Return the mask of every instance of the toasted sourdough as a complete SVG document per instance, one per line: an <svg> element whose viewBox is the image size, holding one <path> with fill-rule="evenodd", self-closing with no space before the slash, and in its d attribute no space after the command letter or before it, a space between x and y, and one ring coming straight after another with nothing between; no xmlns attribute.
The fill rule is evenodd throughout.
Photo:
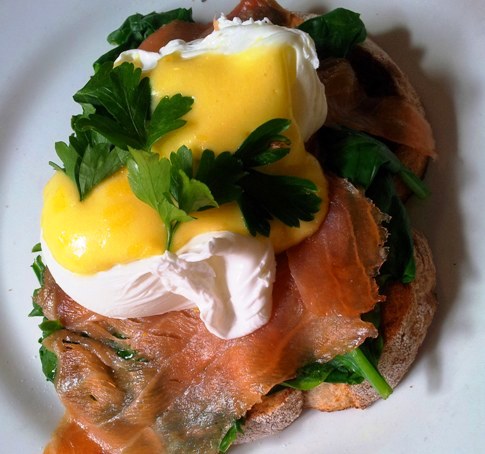
<svg viewBox="0 0 485 454"><path fill-rule="evenodd" d="M436 311L437 301L435 294L436 273L429 244L423 234L414 231L413 237L415 249L416 271L416 280L409 284L392 283L386 293L387 298L382 308L382 333L384 337L384 347L379 363L379 370L393 388L399 383L414 361ZM352 407L365 408L380 398L369 383L365 382L359 385L336 384L324 383L310 391L304 392L288 389L265 397L261 404L255 405L247 415L243 433L237 438L237 443L252 441L275 433L282 430L299 417L304 407L317 409L323 411L336 411Z"/></svg>

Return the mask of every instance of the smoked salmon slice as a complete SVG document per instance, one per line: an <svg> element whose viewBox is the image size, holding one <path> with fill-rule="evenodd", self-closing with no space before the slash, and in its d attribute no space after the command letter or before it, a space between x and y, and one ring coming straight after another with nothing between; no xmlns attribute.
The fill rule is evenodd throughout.
<svg viewBox="0 0 485 454"><path fill-rule="evenodd" d="M311 309L325 315L343 315L353 318L371 310L380 298L376 282L368 277L375 277L385 257L382 247L386 237L386 230L379 225L385 216L371 203L348 181L329 175L330 204L328 213L322 227L318 232L287 252L291 272L302 298Z"/></svg>
<svg viewBox="0 0 485 454"><path fill-rule="evenodd" d="M378 96L371 96L366 93L355 72L349 60L341 58L329 58L324 60L318 71L319 77L325 86L328 106L328 112L326 124L332 126L341 126L351 129L364 132L409 148L420 154L432 157L436 155L434 140L430 125L417 105L401 96L391 94Z"/></svg>
<svg viewBox="0 0 485 454"><path fill-rule="evenodd" d="M139 49L153 52L157 52L170 41L176 39L180 39L188 42L204 36L212 31L212 26L209 24L204 24L192 22L186 22L178 20L175 20L161 27L156 31L150 35L140 44Z"/></svg>
<svg viewBox="0 0 485 454"><path fill-rule="evenodd" d="M260 20L267 18L274 24L289 27L297 27L302 21L301 16L285 9L279 5L275 0L243 0L226 16L230 19L237 17L243 20L253 19L256 20Z"/></svg>
<svg viewBox="0 0 485 454"><path fill-rule="evenodd" d="M194 452L217 453L220 441L234 421L242 416L276 385L293 377L299 367L316 360L327 361L358 346L368 337L378 335L373 325L361 320L361 314L370 309L380 299L373 276L383 260L383 233L378 212L370 201L345 180L330 176L330 212L318 232L277 259L277 274L273 296L273 313L269 323L252 334L234 340L222 340L208 333L195 310L180 311L152 317L125 320L111 319L97 315L81 307L63 293L46 271L44 288L36 298L48 318L60 320L65 328L50 335L43 344L58 357L55 385L72 424L76 424L105 452L189 453ZM320 260L321 264L308 276L313 260ZM354 276L359 285L351 285L350 276ZM350 229L351 243L349 247L347 233ZM66 431L62 431L65 443Z"/></svg>

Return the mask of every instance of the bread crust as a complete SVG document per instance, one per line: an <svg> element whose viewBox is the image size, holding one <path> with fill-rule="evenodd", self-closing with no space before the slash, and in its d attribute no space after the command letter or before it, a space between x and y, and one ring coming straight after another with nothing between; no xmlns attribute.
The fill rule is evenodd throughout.
<svg viewBox="0 0 485 454"><path fill-rule="evenodd" d="M415 248L416 270L416 280L409 284L392 283L386 293L387 298L382 310L382 331L384 338L384 347L379 363L379 370L393 389L400 382L414 361L437 309L437 300L435 292L436 272L428 242L422 233L414 230L413 237ZM265 397L262 403L255 405L247 415L243 434L238 437L237 443L246 443L279 432L300 416L302 408L311 408L326 412L355 408L366 408L380 398L376 391L367 382L357 385L323 383L310 391L302 392L291 388ZM284 424L279 423L284 419Z"/></svg>
<svg viewBox="0 0 485 454"><path fill-rule="evenodd" d="M240 434L234 444L240 444L253 441L274 434L283 430L299 417L302 411L304 403L303 391L288 388L264 397L262 402L256 405L247 413L243 428L243 433Z"/></svg>

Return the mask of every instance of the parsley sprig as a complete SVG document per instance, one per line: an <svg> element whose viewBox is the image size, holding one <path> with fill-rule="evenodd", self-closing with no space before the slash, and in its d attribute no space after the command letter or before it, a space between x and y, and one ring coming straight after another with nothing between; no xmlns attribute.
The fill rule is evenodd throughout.
<svg viewBox="0 0 485 454"><path fill-rule="evenodd" d="M176 152L172 153L170 159L160 158L158 154L135 150L130 150L132 159L128 160L128 177L130 185L135 195L141 200L156 210L165 225L167 233L166 248L170 250L174 233L180 223L190 221L195 218L188 214L207 207L215 207L217 204L207 186L201 182L192 178L192 154L187 148L183 147Z"/></svg>
<svg viewBox="0 0 485 454"><path fill-rule="evenodd" d="M164 96L151 114L151 92L149 78L141 78L142 70L129 63L124 63L113 68L111 63L105 63L83 88L74 95L74 100L82 104L86 102L95 108L96 112L78 120L77 125L81 130L91 129L98 132L109 140L113 144L123 149L130 147L137 149L149 150L155 141L169 132L182 126L187 122L180 118L190 110L194 99L178 94L172 97Z"/></svg>
<svg viewBox="0 0 485 454"><path fill-rule="evenodd" d="M195 219L189 214L200 210L230 202L237 202L241 210L248 231L254 236L258 233L268 237L270 233L270 220L275 218L290 226L298 227L301 220L310 221L319 210L321 199L316 195L317 187L313 182L299 177L267 174L255 169L278 161L290 152L290 140L282 134L290 126L290 121L285 119L272 119L254 130L234 153L225 151L216 156L212 150L203 150L198 166L194 165L192 151L183 145L177 152L171 153L170 159L162 158L155 154L130 149L132 158L128 162L128 176L131 187L136 196L156 210L165 224L167 231L167 250L171 246L174 232L180 223Z"/></svg>
<svg viewBox="0 0 485 454"><path fill-rule="evenodd" d="M289 120L276 118L263 124L253 131L234 153L224 152L216 157L212 151L206 150L202 153L200 165L196 177L209 187L216 201L220 204L235 200L240 207L247 228L252 235L261 234L268 237L270 233L270 221L275 218L292 227L299 227L301 221L311 221L320 208L321 198L316 194L317 186L309 180L297 177L264 173L257 169L276 162L285 157L290 151L290 140L282 134L291 125Z"/></svg>
<svg viewBox="0 0 485 454"><path fill-rule="evenodd" d="M164 135L184 125L186 121L181 118L191 109L193 99L179 94L163 97L152 113L151 108L151 92L148 78L141 78L141 70L130 63L124 63L115 67L109 62L102 65L97 73L93 75L86 85L74 95L74 100L83 105L83 114L73 117L72 126L74 133L69 140L69 144L62 142L56 143L56 152L65 167L50 163L57 170L63 170L66 174L77 186L81 200L85 199L91 190L100 182L121 168L129 157L128 147L149 151L152 145Z"/></svg>

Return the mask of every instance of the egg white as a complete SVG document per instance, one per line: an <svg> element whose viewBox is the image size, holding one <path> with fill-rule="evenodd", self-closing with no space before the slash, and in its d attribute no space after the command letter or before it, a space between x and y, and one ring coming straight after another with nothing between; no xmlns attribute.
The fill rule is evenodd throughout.
<svg viewBox="0 0 485 454"><path fill-rule="evenodd" d="M89 275L75 273L61 266L54 258L47 245L42 241L42 253L44 262L62 290L83 307L101 315L114 318L131 318L148 316L197 307L202 320L210 332L221 338L228 339L243 336L252 332L267 323L271 315L271 297L276 267L274 253L271 243L268 239L259 239L230 232L223 231L205 233L195 237L176 254L168 251L163 254L115 266L108 270Z"/></svg>

